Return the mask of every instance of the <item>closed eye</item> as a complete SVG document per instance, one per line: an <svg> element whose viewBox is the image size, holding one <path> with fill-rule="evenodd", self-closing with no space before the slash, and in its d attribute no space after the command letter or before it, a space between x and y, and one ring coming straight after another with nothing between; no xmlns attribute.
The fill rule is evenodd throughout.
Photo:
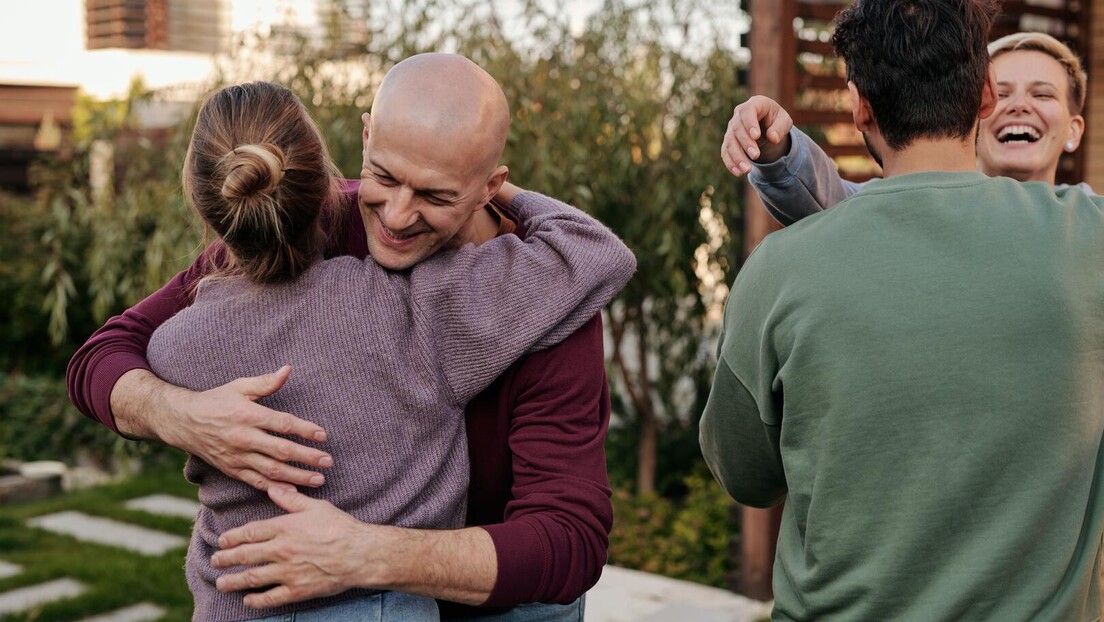
<svg viewBox="0 0 1104 622"><path fill-rule="evenodd" d="M386 186L395 186L398 182L393 178L387 175L379 173L373 172L372 171L372 175L376 180L379 183Z"/></svg>
<svg viewBox="0 0 1104 622"><path fill-rule="evenodd" d="M442 206L447 206L452 204L452 201L443 197L431 194L423 194L422 195L424 199L428 202L433 205Z"/></svg>

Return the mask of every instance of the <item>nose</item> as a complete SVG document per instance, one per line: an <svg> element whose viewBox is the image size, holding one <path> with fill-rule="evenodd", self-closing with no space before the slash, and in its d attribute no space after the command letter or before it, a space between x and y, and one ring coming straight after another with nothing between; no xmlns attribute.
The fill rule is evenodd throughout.
<svg viewBox="0 0 1104 622"><path fill-rule="evenodd" d="M414 207L414 193L412 189L400 186L393 191L377 212L383 225L393 231L400 232L416 223L419 217Z"/></svg>
<svg viewBox="0 0 1104 622"><path fill-rule="evenodd" d="M1007 104L1009 111L1026 112L1030 109L1030 104L1028 99L1025 94L1017 91L1009 95Z"/></svg>

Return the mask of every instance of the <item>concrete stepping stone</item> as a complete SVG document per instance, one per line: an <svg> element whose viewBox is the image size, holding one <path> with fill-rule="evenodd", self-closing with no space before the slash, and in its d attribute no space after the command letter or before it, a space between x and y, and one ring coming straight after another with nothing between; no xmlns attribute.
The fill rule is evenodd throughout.
<svg viewBox="0 0 1104 622"><path fill-rule="evenodd" d="M72 579L63 578L36 585L26 587L0 593L0 616L25 611L55 601L76 597L83 593L86 589L84 585Z"/></svg>
<svg viewBox="0 0 1104 622"><path fill-rule="evenodd" d="M158 606L151 603L141 603L103 614L82 619L78 622L151 622L159 619L165 615L166 610Z"/></svg>
<svg viewBox="0 0 1104 622"><path fill-rule="evenodd" d="M19 574L23 571L21 566L0 560L0 579L5 579Z"/></svg>
<svg viewBox="0 0 1104 622"><path fill-rule="evenodd" d="M129 500L123 505L129 509L138 510L160 515L173 516L194 519L200 508L197 501L164 494L156 494Z"/></svg>
<svg viewBox="0 0 1104 622"><path fill-rule="evenodd" d="M770 617L771 604L748 599L722 589L633 570L606 565L599 581L586 595L586 618L588 622L659 622L692 620L696 622L754 622Z"/></svg>
<svg viewBox="0 0 1104 622"><path fill-rule="evenodd" d="M83 541L114 546L147 555L159 555L171 550L188 545L187 539L179 536L109 519L96 517L73 511L68 511L41 516L28 520L29 525L62 534L69 535Z"/></svg>
<svg viewBox="0 0 1104 622"><path fill-rule="evenodd" d="M710 622L736 622L747 619L740 611L728 610L708 609L691 605L672 605L668 604L638 620L638 622L666 622L679 621Z"/></svg>

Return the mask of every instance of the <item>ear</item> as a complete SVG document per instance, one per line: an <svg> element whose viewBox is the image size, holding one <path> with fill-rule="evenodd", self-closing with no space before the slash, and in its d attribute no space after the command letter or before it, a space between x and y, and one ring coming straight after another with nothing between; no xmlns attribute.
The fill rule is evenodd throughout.
<svg viewBox="0 0 1104 622"><path fill-rule="evenodd" d="M853 120L857 129L861 132L869 132L876 124L869 103L859 92L853 81L848 81L847 84L852 107Z"/></svg>
<svg viewBox="0 0 1104 622"><path fill-rule="evenodd" d="M981 105L978 114L978 119L984 119L990 116L994 112L997 102L997 91L995 73L991 64L982 90Z"/></svg>
<svg viewBox="0 0 1104 622"><path fill-rule="evenodd" d="M505 165L499 165L488 179L485 186L485 195L480 204L481 207L490 201L499 191L502 186L507 180L509 171Z"/></svg>
<svg viewBox="0 0 1104 622"><path fill-rule="evenodd" d="M1070 131L1069 136L1065 144L1066 151L1073 153L1079 146L1084 133L1085 123L1083 116L1079 115L1074 115L1070 121Z"/></svg>
<svg viewBox="0 0 1104 622"><path fill-rule="evenodd" d="M361 117L363 123L362 140L362 148L367 149L370 132L371 115L365 111Z"/></svg>

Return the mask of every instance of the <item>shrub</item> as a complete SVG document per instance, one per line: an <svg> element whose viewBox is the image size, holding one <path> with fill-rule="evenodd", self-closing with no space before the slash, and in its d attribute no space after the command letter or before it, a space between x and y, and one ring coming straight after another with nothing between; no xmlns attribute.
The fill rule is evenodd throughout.
<svg viewBox="0 0 1104 622"><path fill-rule="evenodd" d="M669 499L655 494L635 495L622 488L615 490L613 498L615 516L608 561L615 565L720 587L727 587L729 578L737 567L731 546L736 542L738 526L732 513L733 502L713 479L700 475L691 475L684 480L688 492L682 499Z"/></svg>
<svg viewBox="0 0 1104 622"><path fill-rule="evenodd" d="M136 460L152 461L168 457L176 452L159 444L129 441L81 415L68 401L64 379L48 376L30 376L0 372L0 458L20 460L59 460L68 464L83 463L114 471L121 467L137 464Z"/></svg>

